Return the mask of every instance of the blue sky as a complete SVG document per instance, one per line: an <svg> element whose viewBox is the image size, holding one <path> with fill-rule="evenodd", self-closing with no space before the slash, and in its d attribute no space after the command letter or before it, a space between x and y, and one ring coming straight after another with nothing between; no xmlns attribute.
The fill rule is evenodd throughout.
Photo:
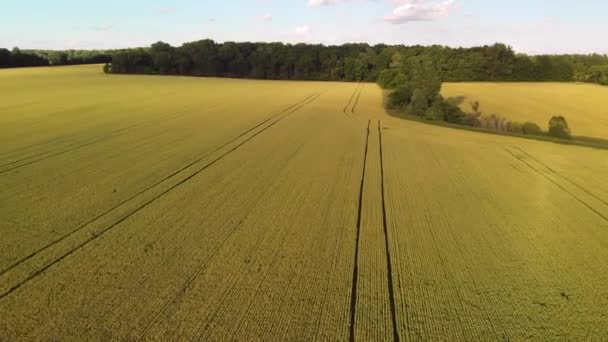
<svg viewBox="0 0 608 342"><path fill-rule="evenodd" d="M87 1L63 0L41 1L4 1L0 9L0 47L43 48L117 48L149 45L160 39L175 45L188 41L209 38L219 41L274 41L337 44L348 42L419 44L441 44L453 46L468 46L501 42L511 45L519 52L536 53L580 53L593 52L608 53L608 1L604 0L376 0L125 0Z"/></svg>

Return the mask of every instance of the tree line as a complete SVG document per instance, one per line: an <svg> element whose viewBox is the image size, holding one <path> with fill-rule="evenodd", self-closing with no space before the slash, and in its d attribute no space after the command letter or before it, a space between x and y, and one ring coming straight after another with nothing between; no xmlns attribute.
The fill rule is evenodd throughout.
<svg viewBox="0 0 608 342"><path fill-rule="evenodd" d="M479 102L471 102L472 112L465 113L459 106L465 98L451 98L445 99L440 93L442 82L441 70L432 59L422 58L403 58L393 61L390 67L381 72L377 81L382 88L387 90L387 95L386 107L395 114L418 118L429 121L444 122L451 124L471 127L484 130L522 135L539 136L547 135L558 139L571 139L571 130L565 118L559 115L553 116L549 122L547 132L543 131L539 125L533 122L516 122L496 114L484 115L481 110Z"/></svg>
<svg viewBox="0 0 608 342"><path fill-rule="evenodd" d="M151 47L120 50L40 50L0 49L0 68L33 66L107 63L106 72L187 75L267 79L358 81L377 81L382 71L401 63L412 64L419 60L430 61L435 65L442 81L571 81L590 82L608 85L608 56L599 54L581 55L546 55L532 56L516 53L509 47L503 44L468 48L453 48L435 45L427 47L423 46L348 44L337 46L328 46L312 44L299 44L236 42L218 43L208 39L188 43L175 47L163 42L154 43Z"/></svg>
<svg viewBox="0 0 608 342"><path fill-rule="evenodd" d="M184 44L180 47L173 47L166 43L160 42L154 44L149 48L141 48L118 51L112 56L111 73L132 73L165 74L223 77L288 80L333 80L358 81L363 80L374 81L379 73L390 62L390 55L377 46L373 47L366 44L347 44L340 46L331 46L300 44L295 45L279 43L237 43L233 42L217 43L211 40L203 40Z"/></svg>
<svg viewBox="0 0 608 342"><path fill-rule="evenodd" d="M112 61L112 55L113 51L109 50L67 50L63 51L55 50L22 50L18 48L14 48L11 50L0 48L0 68L61 65L92 64L108 63Z"/></svg>
<svg viewBox="0 0 608 342"><path fill-rule="evenodd" d="M571 133L565 118L558 116L552 118L545 132L534 122L515 122L495 114L485 115L481 112L479 103L472 104L473 112L465 113L459 106L458 99L444 99L440 93L442 82L489 81L571 81L590 82L608 85L608 56L596 54L586 55L548 55L532 56L516 53L508 46L501 44L469 48L453 48L435 45L426 47L422 46L347 44L336 46L301 44L234 42L218 43L211 40L200 40L175 47L163 42L158 42L149 47L114 51L112 62L104 66L105 73L183 75L286 80L371 81L375 81L388 92L386 106L394 112L430 120L494 131L528 135L549 135L560 138L569 138Z"/></svg>
<svg viewBox="0 0 608 342"><path fill-rule="evenodd" d="M608 85L608 56L596 54L586 55L548 55L532 56L516 53L509 47L503 44L469 48L453 48L435 45L426 47L422 46L347 44L339 46L329 46L309 44L299 44L235 42L218 43L211 40L202 40L175 47L159 41L150 47L115 51L112 55L112 63L106 67L106 71L114 73L130 73L163 74L266 79L304 80L378 81L381 72L398 64L414 64L421 60L434 64L442 81L572 81L591 82Z"/></svg>

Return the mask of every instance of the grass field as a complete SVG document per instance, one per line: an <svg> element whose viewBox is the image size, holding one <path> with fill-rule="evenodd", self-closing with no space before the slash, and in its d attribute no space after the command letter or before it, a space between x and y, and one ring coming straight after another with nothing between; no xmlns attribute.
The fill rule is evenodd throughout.
<svg viewBox="0 0 608 342"><path fill-rule="evenodd" d="M261 340L470 340L608 340L608 303L608 151L450 129L389 117L382 108L381 90L374 84L260 81L180 77L102 75L100 66L0 70L0 335L0 340Z"/></svg>
<svg viewBox="0 0 608 342"><path fill-rule="evenodd" d="M549 120L553 115L562 115L566 117L574 135L608 139L608 106L604 105L608 97L608 87L591 84L565 83L497 83L483 82L481 83L447 83L443 85L442 94L446 97L465 97L461 107L466 111L471 111L471 101L479 101L484 114L498 114L511 120L523 122L528 121L536 122L546 131Z"/></svg>

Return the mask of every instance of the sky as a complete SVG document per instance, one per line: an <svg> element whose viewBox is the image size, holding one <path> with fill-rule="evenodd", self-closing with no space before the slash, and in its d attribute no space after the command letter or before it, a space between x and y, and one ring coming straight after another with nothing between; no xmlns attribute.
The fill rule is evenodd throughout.
<svg viewBox="0 0 608 342"><path fill-rule="evenodd" d="M466 47L500 42L510 45L518 52L535 54L546 53L608 53L608 0L349 0L115 0L95 1L55 0L5 1L0 5L0 47L11 47L50 49L101 49L146 46L161 40L177 46L185 42L208 38L218 41L270 41L320 43L329 45L356 42L420 45L440 44L456 47Z"/></svg>

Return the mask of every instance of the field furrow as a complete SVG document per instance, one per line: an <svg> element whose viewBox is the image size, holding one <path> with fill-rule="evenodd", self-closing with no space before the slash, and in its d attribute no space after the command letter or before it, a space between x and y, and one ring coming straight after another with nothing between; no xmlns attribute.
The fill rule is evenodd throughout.
<svg viewBox="0 0 608 342"><path fill-rule="evenodd" d="M324 129L321 138L309 139L320 134L313 124L308 130L294 135L295 129L304 123L320 119L318 114L311 118L313 111L303 112L297 122L287 126L283 121L272 127L274 135L263 134L219 162L206 173L192 178L190 187L171 192L119 223L121 229L113 229L68 256L56 265L2 299L3 309L12 307L11 303L32 291L44 296L39 290L46 288L61 292L73 290L43 285L48 281L58 281L56 274L65 279L82 276L82 265L93 262L95 266L89 281L77 284L96 305L85 308L99 317L104 317L90 333L94 336L111 332L116 336L130 336L154 332L156 326L163 322L163 318L194 294L199 280L207 279L218 266L227 267L225 253L246 252L248 249L233 245L253 242L251 236L267 237L249 248L250 264L244 264L252 273L252 281L260 282L258 286L274 286L273 277L264 282L257 267L262 261L265 266L278 254L254 256L263 251L273 251L271 243L281 250L281 240L294 235L313 238L308 246L291 239L279 260L274 262L286 271L293 272L292 258L285 259L285 255L300 255L305 263L317 262L330 270L337 267L344 271L334 270L336 274L344 275L328 283L325 277L317 279L322 283L310 285L316 289L318 285L326 286L327 291L350 284L348 258L341 258L342 262L337 266L334 260L341 257L324 258L335 254L335 243L342 245L349 239L336 240L334 234L344 229L354 233L354 216L350 211L355 210L356 196L354 192L344 192L356 175L347 178L336 172L334 179L325 176L338 170L350 173L351 164L361 157L358 153L347 158L341 153L349 150L351 142L360 144L361 134L352 135L341 143L342 148L326 156L327 166L301 181L301 191L287 191L311 155L333 138L333 123ZM274 208L269 204L271 199L281 206L288 205L284 215L276 215L277 210L267 211L268 223L262 224L253 216L255 203L262 203L257 208ZM31 329L31 336L55 336L54 323L66 318L49 318L48 324ZM190 312L197 323L193 330L186 330L186 334L220 333L220 328L204 329L202 317ZM188 215L204 197L210 207L202 210L212 215L202 215L203 222ZM234 291L223 295L224 289L218 289L221 301L238 299L243 289L234 278ZM345 201L345 195L353 202L349 212L330 214L327 209ZM323 306L321 294L311 288L303 287L304 293L309 293L320 313ZM201 187L196 185L202 178L215 177L219 182L202 182L213 186L202 194L192 191ZM222 315L213 304L203 313L209 316L209 324L214 325ZM328 193L319 199L310 197L323 192L311 191L310 186L326 188L328 184L333 184L334 194ZM184 214L183 219L173 224L166 225L176 218L165 214L175 206ZM289 225L294 215L313 220L309 225ZM337 291L344 297L342 313L345 320L348 316L348 291ZM175 198L185 191L190 196L202 197L194 201L190 198L180 206ZM309 248L320 248L319 255L315 260L308 260ZM327 330L318 332L320 324L311 324L308 333L328 334ZM282 199L278 194L300 193L303 198ZM283 176L282 165L290 165L295 157L298 163L289 167L289 174ZM120 257L111 246L123 245L125 257ZM169 271L185 260L189 260L188 266L182 265L177 274ZM281 188L274 191L269 185L282 178ZM9 316L20 321L19 326L28 326L22 319L28 315ZM327 328L347 331L347 325L337 324ZM127 327L120 318L127 314L133 319ZM87 318L74 316L68 319L88 324ZM339 249L344 253L351 253L353 245L349 244ZM240 195L244 184L250 184L254 187ZM239 197L251 203L252 209L246 210L246 202L239 203ZM310 271L298 276L309 278L314 268L312 263ZM241 299L233 303L235 309L243 308ZM316 234L306 234L307 230L296 227L310 227ZM242 264L244 260L234 254L235 262ZM273 148L277 141L282 141L280 150ZM168 272L175 274L172 278L162 280ZM66 269L81 269L78 273L65 272ZM213 296L205 290L205 297L212 301ZM332 201L327 205L319 206L320 201ZM160 228L169 226L177 228L169 231ZM114 253L110 259L101 256L108 253ZM144 300L150 296L160 299L154 301ZM314 242L334 242L328 246ZM123 269L121 273L112 273L113 269ZM203 280L203 284L222 284ZM327 116L333 121L345 119ZM205 240L204 246L193 247ZM301 203L308 203L311 207L307 209ZM63 302L64 307L70 307L71 303ZM199 231L195 226L208 228ZM347 224L341 222L346 219L352 221ZM337 230L326 230L329 225ZM243 326L248 326L244 315ZM218 208L233 208L234 212L224 209ZM45 313L39 313L33 316L40 317ZM139 224L149 218L149 223ZM48 307L58 307L54 302ZM3 331L10 331L5 324ZM277 217L282 217L281 221L275 222ZM80 296L74 292L74 300ZM204 308L201 302L196 308ZM308 311L310 307L305 306L301 308ZM257 235L252 228L260 230ZM260 305L251 305L252 310ZM251 160L250 155L259 156ZM324 208L321 212L314 208ZM229 278L229 273L221 273ZM335 299L335 295L325 296Z"/></svg>
<svg viewBox="0 0 608 342"><path fill-rule="evenodd" d="M565 176L519 147L504 149L515 158L520 161L526 166L551 182L564 191L568 193L575 199L588 208L600 217L608 221L608 201L596 193L597 189L587 188L580 183Z"/></svg>
<svg viewBox="0 0 608 342"><path fill-rule="evenodd" d="M74 170L62 170L62 174L53 174L41 178L36 169L31 172L32 176L22 173L16 173L2 178L1 182L8 184L7 189L0 196L15 199L15 193L23 193L24 185L42 192L26 192L27 197L23 197L13 204L25 206L34 201L38 202L53 201L53 206L49 206L47 212L41 210L37 215L24 217L25 212L15 211L5 212L7 239L2 241L9 252L3 257L1 266L3 273L41 251L73 234L109 216L115 216L116 209L138 207L132 203L142 197L154 198L155 194L186 178L193 172L205 167L206 163L213 162L216 157L273 124L277 120L296 111L313 99L313 95L306 97L300 97L295 103L262 115L259 122L249 124L250 118L243 121L250 126L243 127L242 131L222 141L208 143L199 148L195 142L193 151L177 149L200 139L196 131L189 132L182 130L177 142L173 138L175 131L165 128L165 132L147 133L150 135L134 137L138 144L142 141L149 141L141 148L117 156L108 145L103 149L104 157L113 162L106 168L95 168L94 161L101 156L93 154L71 156L70 159L78 158L80 169ZM79 216L70 211L60 214L54 211L55 206L60 205L62 200L73 201L76 194L90 199L78 206ZM139 158L143 155L150 155L156 148L156 169L151 168L147 174L143 175L139 171L140 164L133 157ZM96 186L91 189L84 185L76 189L79 184L69 175L76 171L84 178L87 172L90 177L105 178L109 184L98 181L92 184ZM122 164L126 165L121 171L126 172L118 183L115 177L110 178L99 174L112 172L109 168ZM69 197L61 198L61 192L50 198L40 197L45 195L44 189L58 187ZM26 244L22 243L27 231L36 232L36 238L29 238ZM32 181L25 184L13 182L14 178L26 179L31 177ZM158 148L161 143L171 147L159 147L165 154L159 153ZM49 178L56 179L59 184L49 183ZM149 159L142 158L141 163L149 162ZM101 186L107 188L99 194ZM184 122L180 122L178 127L183 127ZM91 165L86 162L87 158L91 160ZM91 199L91 192L96 196ZM36 221L37 217L45 220ZM89 212L89 217L83 216ZM9 253L14 248L15 252Z"/></svg>
<svg viewBox="0 0 608 342"><path fill-rule="evenodd" d="M604 278L595 258L608 240L605 222L546 178L527 167L516 169L509 167L510 159L492 145L474 150L465 139L459 144L435 144L429 139L432 135L416 137L416 143L407 145L398 132L406 127L393 121L386 129L387 210L389 227L397 239L392 245L396 261L398 315L400 330L405 339L457 338L466 340L509 339L537 339L582 336L599 322L608 318L587 302L593 298L601 302L608 298L597 288ZM478 162L466 163L465 157ZM454 130L453 135L467 135ZM599 331L588 336L602 336Z"/></svg>
<svg viewBox="0 0 608 342"><path fill-rule="evenodd" d="M368 133L369 143L366 149L367 156L364 182L362 184L362 204L360 216L360 226L358 256L355 264L357 268L355 314L352 340L365 340L386 341L393 340L393 315L391 307L389 276L387 261L386 238L384 229L381 170L380 145L380 136L375 121L374 125L370 125Z"/></svg>
<svg viewBox="0 0 608 342"><path fill-rule="evenodd" d="M77 228L64 236L14 264L1 273L0 299L9 294L56 263L115 227L128 218L176 188L182 185L197 175L213 165L289 115L294 113L320 96L316 94L308 97L304 101L291 106L243 133L234 139L221 146L210 154L202 157L164 178L117 207L111 209L108 213L96 218ZM162 184L168 180L168 185ZM201 165L196 165L202 161ZM125 209L120 207L124 205Z"/></svg>
<svg viewBox="0 0 608 342"><path fill-rule="evenodd" d="M357 115L356 109L360 99L362 91L365 86L365 83L361 82L358 91L354 100L353 107L352 105L351 112L352 114Z"/></svg>
<svg viewBox="0 0 608 342"><path fill-rule="evenodd" d="M122 76L101 74L100 65L0 71L0 335L0 341L33 340L378 341L499 341L608 340L608 264L608 157L607 151L440 127L391 117L383 109L383 90L370 83L263 81L165 76Z"/></svg>

